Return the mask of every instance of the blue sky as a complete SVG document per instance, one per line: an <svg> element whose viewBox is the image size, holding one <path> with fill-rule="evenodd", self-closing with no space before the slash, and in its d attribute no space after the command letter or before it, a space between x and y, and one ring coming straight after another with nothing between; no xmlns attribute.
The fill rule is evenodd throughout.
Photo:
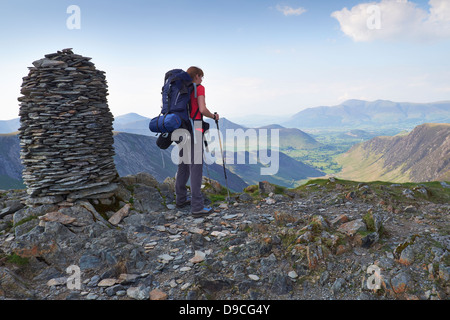
<svg viewBox="0 0 450 320"><path fill-rule="evenodd" d="M354 0L221 1L209 0L188 1L132 0L123 1L85 0L0 0L0 7L0 120L12 119L18 117L21 79L29 73L27 67L46 54L65 48L73 48L76 53L91 57L98 69L105 71L109 86L109 106L115 116L133 112L149 117L156 116L160 109L160 94L164 73L173 68L187 68L192 65L200 66L205 72L206 101L209 108L230 119L257 114L268 115L290 115L309 107L324 105L336 105L348 99L430 102L450 99L450 0L378 0L374 1ZM68 29L66 23L72 14L66 11L71 4L80 7L80 29Z"/></svg>

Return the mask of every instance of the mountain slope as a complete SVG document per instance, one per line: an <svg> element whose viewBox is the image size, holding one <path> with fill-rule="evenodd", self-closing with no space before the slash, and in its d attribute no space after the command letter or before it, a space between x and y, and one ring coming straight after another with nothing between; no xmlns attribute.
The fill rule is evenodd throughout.
<svg viewBox="0 0 450 320"><path fill-rule="evenodd" d="M143 172L147 172L153 175L158 181L162 181L167 177L174 177L178 167L172 162L171 157L172 147L166 150L159 149L156 145L154 137L125 133L115 133L114 139L116 155L114 159L118 171L121 176ZM228 183L228 187L233 191L241 191L250 184L256 184L260 181L266 180L284 187L294 187L298 186L299 182L310 177L319 177L324 175L324 173L290 157L279 151L279 169L276 174L267 176L260 173L263 166L259 161L257 164L250 164L248 152L245 152L245 164L226 164ZM204 167L203 175L217 181L224 186L226 185L222 164L219 160L220 163L215 163ZM238 153L234 154L235 163L240 163Z"/></svg>
<svg viewBox="0 0 450 320"><path fill-rule="evenodd" d="M22 180L22 170L23 168L20 161L20 142L18 136L15 134L0 134L0 189L5 189L23 187Z"/></svg>
<svg viewBox="0 0 450 320"><path fill-rule="evenodd" d="M115 154L114 159L118 173L122 176L144 172L149 173L161 182L168 177L174 177L178 167L172 162L171 155L172 147L166 150L159 149L156 145L156 138L137 134L114 132L114 141ZM270 176L262 176L259 171L263 166L259 163L255 165L251 164L247 161L243 164L231 166L226 165L228 182L228 187L233 191L240 192L247 186L265 180L287 187L297 186L299 181L311 177L319 177L324 173L291 158L280 152L278 173ZM6 189L11 188L16 188L21 185L22 177L22 165L20 161L20 142L18 136L14 134L0 135L0 188ZM222 163L205 166L203 174L217 181L224 186L226 185Z"/></svg>
<svg viewBox="0 0 450 320"><path fill-rule="evenodd" d="M115 153L114 160L118 172L120 176L124 176L144 172L150 173L156 179L161 182L168 177L173 177L176 171L176 167L171 160L169 151L159 149L156 145L156 138L128 133L114 133L114 145Z"/></svg>
<svg viewBox="0 0 450 320"><path fill-rule="evenodd" d="M148 172L160 182L164 181L168 177L175 177L177 170L177 165L173 163L171 157L172 147L166 150L162 150L156 146L156 138L147 136L127 133L115 133L114 138L114 145L116 154L114 158L117 170L120 176L132 175L141 172ZM202 175L207 176L225 186L223 167L216 164L214 164L205 169ZM228 183L229 188L233 191L242 191L247 185L240 177L227 171Z"/></svg>
<svg viewBox="0 0 450 320"><path fill-rule="evenodd" d="M310 149L322 146L321 144L308 134L296 128L287 128L274 124L254 129L266 129L270 133L270 129L279 129L280 145L280 149ZM131 113L114 118L114 130L117 131L145 135L154 137L156 134L151 132L148 127L150 119L134 113ZM250 128L235 123L225 118L221 118L219 121L219 128L222 133L224 140L224 144L226 141L226 130L230 129L235 130L241 129L245 131ZM217 127L215 123L212 119L205 118L205 121L210 124L210 129L216 129Z"/></svg>
<svg viewBox="0 0 450 320"><path fill-rule="evenodd" d="M151 173L160 183L168 177L174 177L178 167L171 161L171 148L167 150L162 150L157 147L155 142L156 138L140 135L114 132L114 142L115 154L114 159L118 173L122 176L144 172ZM23 167L20 160L20 141L17 135L13 134L0 135L0 189L20 189L25 188L22 182L22 171ZM215 164L208 167L208 170L204 170L204 175L209 174L211 178L225 186L223 167ZM229 187L234 191L242 191L247 185L241 178L230 172L228 172Z"/></svg>
<svg viewBox="0 0 450 320"><path fill-rule="evenodd" d="M420 124L427 122L438 122L445 123L450 122L450 101L446 101L430 103L421 103L395 102L383 100L379 100L371 102L360 100L348 100L337 106L323 106L306 109L296 114L288 121L281 124L284 126L300 128L341 128L388 127L394 126L399 127L408 127L412 128Z"/></svg>
<svg viewBox="0 0 450 320"><path fill-rule="evenodd" d="M285 187L293 188L298 186L306 179L314 177L321 177L326 174L312 167L294 159L281 152L279 152L278 172L274 175L261 175L261 168L268 167L275 168L276 164L271 163L267 166L262 165L260 162L254 165L227 164L228 169L241 177L250 185L257 184L261 181L265 181ZM234 162L238 163L239 157L245 157L246 163L250 163L249 158L250 152L236 152ZM253 156L256 152L252 152Z"/></svg>
<svg viewBox="0 0 450 320"><path fill-rule="evenodd" d="M265 129L269 130L274 129L279 129L280 144L279 146L281 150L313 149L323 145L313 138L313 137L297 128L285 128L281 126L277 125L268 125L270 126L265 126L258 129Z"/></svg>
<svg viewBox="0 0 450 320"><path fill-rule="evenodd" d="M357 145L347 152L336 159L344 168L337 176L346 179L352 179L360 181L369 181L380 180L396 182L422 182L440 180L450 180L450 124L424 124L417 127L407 135L399 135L392 137L377 137L369 141Z"/></svg>

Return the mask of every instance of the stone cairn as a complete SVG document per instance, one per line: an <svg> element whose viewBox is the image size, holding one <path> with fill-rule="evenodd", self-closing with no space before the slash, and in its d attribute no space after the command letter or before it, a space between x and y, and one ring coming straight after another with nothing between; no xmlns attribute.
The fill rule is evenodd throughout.
<svg viewBox="0 0 450 320"><path fill-rule="evenodd" d="M117 173L114 162L113 134L112 130L113 116L109 109L107 102L108 88L104 72L96 69L90 58L74 54L71 49L65 49L56 53L45 55L45 58L33 62L34 67L30 67L28 76L24 77L21 92L19 113L21 125L19 132L21 151L21 159L24 166L23 177L29 196L28 202L36 204L55 203L66 200L73 201L77 199L96 199L110 197L116 188L115 180Z"/></svg>

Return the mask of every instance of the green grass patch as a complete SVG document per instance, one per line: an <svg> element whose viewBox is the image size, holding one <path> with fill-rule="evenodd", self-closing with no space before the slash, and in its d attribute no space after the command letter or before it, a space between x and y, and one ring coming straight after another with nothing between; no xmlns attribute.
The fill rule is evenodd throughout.
<svg viewBox="0 0 450 320"><path fill-rule="evenodd" d="M218 194L210 194L212 195L208 195L209 200L214 204L218 202L222 202L225 201L227 196L226 195Z"/></svg>
<svg viewBox="0 0 450 320"><path fill-rule="evenodd" d="M15 253L13 253L7 257L6 261L9 263L19 266L23 266L28 264L29 262L29 258L25 258L21 257Z"/></svg>
<svg viewBox="0 0 450 320"><path fill-rule="evenodd" d="M277 186L275 186L275 188L274 193L277 194L284 194L284 193L286 189L285 187Z"/></svg>
<svg viewBox="0 0 450 320"><path fill-rule="evenodd" d="M297 192L310 192L335 190L338 183L341 187L340 192L354 191L357 196L361 196L365 190L358 187L365 185L369 186L368 192L380 197L384 199L388 199L405 204L405 205L414 203L418 200L423 200L435 203L450 203L450 188L444 188L439 181L419 183L412 182L402 183L396 183L385 181L362 182L335 178L335 182L331 182L327 179L320 178L310 180L305 184L290 190ZM403 193L406 188L413 192L414 199L407 198Z"/></svg>
<svg viewBox="0 0 450 320"><path fill-rule="evenodd" d="M35 219L38 219L38 217L33 215L30 216L25 218L19 221L11 227L13 227L14 228L21 225L26 223L27 222L31 221Z"/></svg>
<svg viewBox="0 0 450 320"><path fill-rule="evenodd" d="M372 213L368 212L362 218L366 225L369 232L374 232L376 231L374 218L373 217Z"/></svg>

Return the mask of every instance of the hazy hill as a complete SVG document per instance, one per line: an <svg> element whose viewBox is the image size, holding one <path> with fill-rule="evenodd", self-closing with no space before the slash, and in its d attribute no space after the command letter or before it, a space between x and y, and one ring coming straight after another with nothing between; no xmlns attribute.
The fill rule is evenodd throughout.
<svg viewBox="0 0 450 320"><path fill-rule="evenodd" d="M346 153L337 158L338 163L343 166L343 170L338 176L342 178L363 181L373 181L377 180L397 182L422 182L440 180L450 180L450 124L424 124L417 127L407 135L402 134L392 137L377 137L355 146Z"/></svg>
<svg viewBox="0 0 450 320"><path fill-rule="evenodd" d="M270 129L279 129L280 145L280 149L309 149L319 147L322 145L308 134L296 128L286 128L279 125L274 124L254 129L268 129L270 134ZM114 130L117 131L145 135L154 137L156 134L151 132L148 127L150 119L139 115L135 113L123 115L115 118L114 125ZM219 128L223 135L224 140L223 143L226 143L226 130L230 129L235 130L241 129L245 131L249 128L233 122L225 118L221 118L219 121ZM205 121L209 123L211 129L216 129L217 127L213 119L205 118Z"/></svg>
<svg viewBox="0 0 450 320"><path fill-rule="evenodd" d="M354 129L341 133L339 136L342 138L352 138L356 139L367 140L373 138L377 136L375 133L373 133L358 129Z"/></svg>
<svg viewBox="0 0 450 320"><path fill-rule="evenodd" d="M18 118L14 118L16 119L8 120L0 120L0 134L6 134L18 131L18 130L20 126L20 119Z"/></svg>
<svg viewBox="0 0 450 320"><path fill-rule="evenodd" d="M135 113L131 113L120 116L114 117L113 127L115 131L131 133L152 136L156 135L149 130L149 125L150 119Z"/></svg>
<svg viewBox="0 0 450 320"><path fill-rule="evenodd" d="M316 140L310 135L296 128L285 128L279 125L269 125L259 128L262 129L269 129L267 130L275 129L279 129L280 143L280 149L284 150L286 149L290 150L295 149L315 149L323 145Z"/></svg>
<svg viewBox="0 0 450 320"><path fill-rule="evenodd" d="M246 127L256 128L269 125L276 123L283 123L289 120L292 115L277 115L275 114L269 115L251 114L253 115L237 116L229 117L229 120L235 123L241 124L245 124Z"/></svg>
<svg viewBox="0 0 450 320"><path fill-rule="evenodd" d="M249 129L255 129L257 134L259 129L267 130L268 138L268 143L270 135L272 129L279 131L279 144L280 150L293 149L308 149L317 148L323 145L317 141L310 135L298 129L294 128L286 128L280 125L276 124L267 125L262 127L255 128L251 128L240 125L223 118L219 120L219 128L223 135L225 142L226 140L226 130L231 129L236 130L241 129L245 132ZM204 119L210 124L210 128L217 128L217 127L214 121L210 119Z"/></svg>
<svg viewBox="0 0 450 320"><path fill-rule="evenodd" d="M113 126L115 131L145 135L154 137L157 134L152 132L149 129L149 124L151 119L140 115L135 113L131 113L115 117ZM232 129L245 128L228 120L224 118L219 120L219 126L220 130L224 132L228 129ZM216 125L213 120L209 119L204 119L210 124L211 128L216 128Z"/></svg>
<svg viewBox="0 0 450 320"><path fill-rule="evenodd" d="M360 100L348 100L337 106L323 106L306 109L296 114L287 122L281 123L283 126L292 127L303 129L310 128L320 128L324 129L333 128L354 128L385 127L412 128L418 125L428 122L436 122L445 123L450 122L450 101L446 101L430 103L421 103L395 102L383 100L379 100L371 102Z"/></svg>
<svg viewBox="0 0 450 320"><path fill-rule="evenodd" d="M264 180L280 186L293 188L298 186L307 179L313 177L321 177L325 175L323 172L292 158L281 152L279 152L279 158L278 171L276 175L269 175L261 176L260 172L263 165L259 162L255 165L246 165L232 164L234 165L227 164L227 168L244 179L247 184L252 185ZM240 152L235 153L235 157L234 162L237 163L239 158L243 156L247 159L246 163L249 163L249 152L240 151ZM270 163L268 166L274 166L274 163Z"/></svg>

